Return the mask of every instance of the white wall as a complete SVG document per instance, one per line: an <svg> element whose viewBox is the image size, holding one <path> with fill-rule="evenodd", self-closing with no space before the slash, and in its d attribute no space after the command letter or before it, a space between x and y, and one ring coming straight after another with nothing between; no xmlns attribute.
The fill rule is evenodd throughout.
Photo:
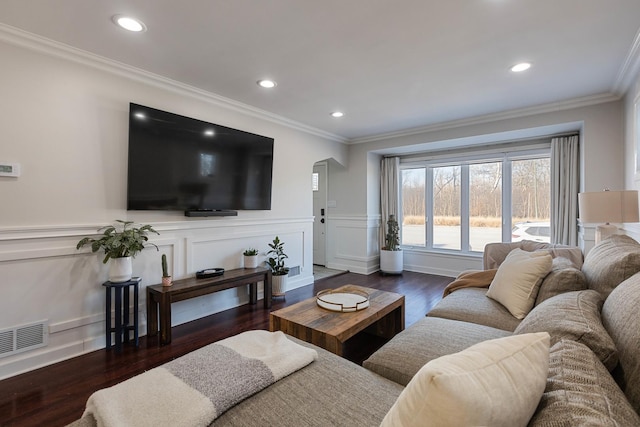
<svg viewBox="0 0 640 427"><path fill-rule="evenodd" d="M264 252L275 234L284 240L290 266L301 265L301 274L290 279L291 288L312 283L312 204L311 175L314 162L330 158L347 165L347 147L331 136L268 115L258 110L155 76L41 40L25 39L0 33L0 130L0 161L20 162L23 174L18 178L0 178L0 271L2 294L0 301L0 330L46 319L49 323L49 342L46 347L0 359L0 379L104 346L104 291L100 284L106 280L106 267L100 263L100 256L74 249L78 240L117 218L152 224L161 234L151 239L168 255L175 278L193 275L197 270L209 267L240 268L242 249L253 246ZM237 218L187 218L178 212L126 212L127 139L129 101L275 138L272 211L241 211ZM173 320L174 325L248 302L247 289L235 289L175 304ZM134 274L143 277L140 294L141 332L146 330L144 287L161 282L160 254L148 248L134 260Z"/></svg>
<svg viewBox="0 0 640 427"><path fill-rule="evenodd" d="M368 273L378 269L378 229L380 221L379 198L379 157L385 155L422 151L454 145L461 146L478 143L547 135L568 130L580 130L582 135L581 146L581 168L582 176L581 191L596 191L606 187L613 189L623 188L624 183L623 166L624 162L623 101L606 99L606 102L594 104L577 103L573 108L550 106L537 109L536 113L524 114L510 113L503 118L479 119L472 124L446 125L385 137L372 138L349 146L349 166L347 170L330 175L330 179L340 180L341 184L333 195L339 208L331 212L339 216L340 224L349 223L351 232L348 236L349 243L333 242L334 247L343 249L349 247L352 252L347 251L330 254L329 258L345 267L351 265L353 269L362 269L365 260ZM480 258L471 256L453 256L413 250L405 252L405 268L409 270L454 276L462 270L482 267ZM347 235L336 233L339 238Z"/></svg>

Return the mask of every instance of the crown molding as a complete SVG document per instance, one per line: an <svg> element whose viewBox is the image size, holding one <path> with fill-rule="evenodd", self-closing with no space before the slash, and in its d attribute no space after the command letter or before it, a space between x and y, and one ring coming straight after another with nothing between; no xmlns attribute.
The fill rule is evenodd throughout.
<svg viewBox="0 0 640 427"><path fill-rule="evenodd" d="M624 62L621 67L616 80L613 86L613 92L623 97L628 90L633 82L634 78L640 75L640 29L639 29L631 46Z"/></svg>
<svg viewBox="0 0 640 427"><path fill-rule="evenodd" d="M74 62L116 75L155 86L159 88L193 98L249 116L267 121L322 138L346 144L347 139L343 137L266 111L172 79L98 55L4 24L0 23L0 41L25 48L34 51Z"/></svg>
<svg viewBox="0 0 640 427"><path fill-rule="evenodd" d="M487 123L516 118L583 107L598 104L620 100L621 96L614 94L606 93L557 102L519 109L510 110L502 112L445 122L393 132L352 139L347 142L349 144L358 144L409 136L461 127Z"/></svg>

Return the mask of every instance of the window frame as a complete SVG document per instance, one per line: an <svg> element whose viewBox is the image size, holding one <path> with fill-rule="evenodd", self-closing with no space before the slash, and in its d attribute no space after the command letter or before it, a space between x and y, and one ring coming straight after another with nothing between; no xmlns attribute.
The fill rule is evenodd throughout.
<svg viewBox="0 0 640 427"><path fill-rule="evenodd" d="M542 142L538 141L531 144L514 144L510 147L492 148L485 150L468 152L424 153L400 158L400 174L403 170L410 169L425 168L425 246L401 244L401 249L429 252L478 256L482 254L482 250L470 250L470 223L469 219L470 207L470 181L469 166L475 164L502 162L502 242L511 242L512 220L512 161L551 158L551 145L550 140ZM460 196L460 215L461 219L460 228L460 249L435 248L433 239L434 235L433 225L433 169L448 166L460 166L460 177L461 181ZM400 198L399 221L401 225L403 220L402 180L399 180L399 192ZM401 228L401 243L403 241Z"/></svg>

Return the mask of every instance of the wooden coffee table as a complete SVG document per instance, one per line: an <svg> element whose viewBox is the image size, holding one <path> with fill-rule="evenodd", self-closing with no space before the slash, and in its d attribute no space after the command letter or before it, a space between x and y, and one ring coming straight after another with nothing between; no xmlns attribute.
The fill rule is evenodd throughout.
<svg viewBox="0 0 640 427"><path fill-rule="evenodd" d="M275 331L280 330L289 335L321 347L338 355L343 356L343 345L347 340L363 330L385 338L391 338L404 329L404 295L353 285L345 285L335 290L347 292L351 289L363 291L369 294L369 307L356 312L338 312L325 309L318 306L314 297L270 313L269 331Z"/></svg>

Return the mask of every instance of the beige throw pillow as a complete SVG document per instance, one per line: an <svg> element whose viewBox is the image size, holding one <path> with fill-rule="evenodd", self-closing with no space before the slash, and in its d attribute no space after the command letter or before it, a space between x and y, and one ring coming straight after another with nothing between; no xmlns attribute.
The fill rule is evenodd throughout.
<svg viewBox="0 0 640 427"><path fill-rule="evenodd" d="M552 270L552 256L545 251L527 252L517 248L512 250L499 267L486 295L505 306L513 316L522 320L532 308L535 302L540 284L546 275Z"/></svg>
<svg viewBox="0 0 640 427"><path fill-rule="evenodd" d="M436 426L440 427L449 426L525 426L534 413L544 391L548 374L550 334L544 333L517 335L482 342L458 353L440 357L427 363L412 379L382 421L381 427Z"/></svg>

